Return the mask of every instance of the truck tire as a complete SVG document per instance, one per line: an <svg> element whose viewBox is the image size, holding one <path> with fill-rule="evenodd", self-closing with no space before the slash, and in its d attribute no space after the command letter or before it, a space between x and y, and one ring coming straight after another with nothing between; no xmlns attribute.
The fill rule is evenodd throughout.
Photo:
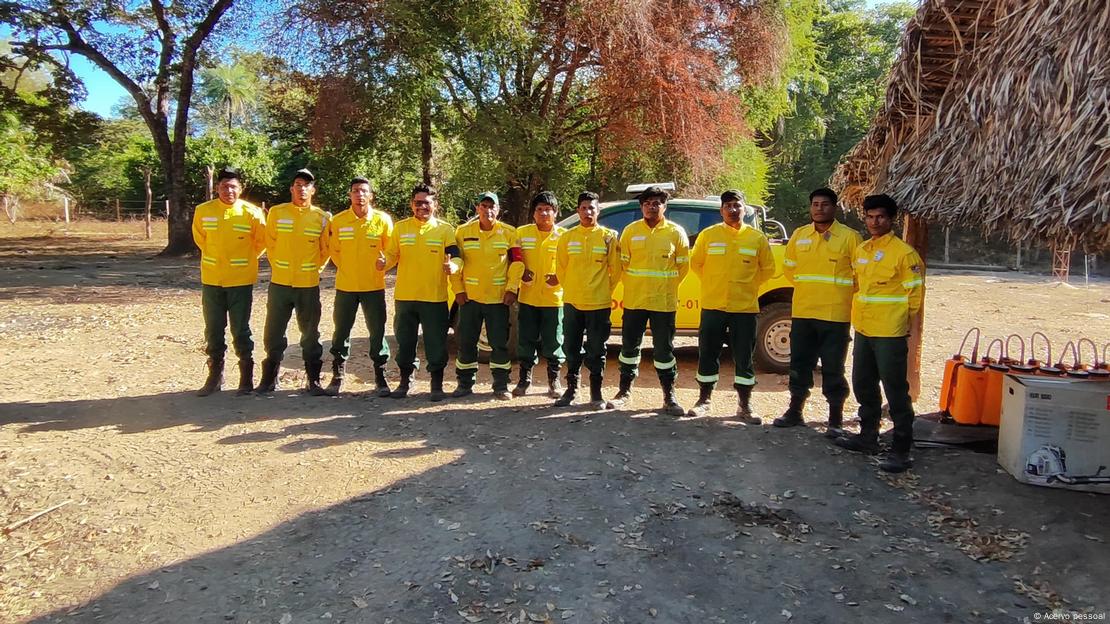
<svg viewBox="0 0 1110 624"><path fill-rule="evenodd" d="M791 303L779 301L763 306L756 323L756 342L754 354L754 366L759 371L769 373L788 374L790 361L790 347Z"/></svg>

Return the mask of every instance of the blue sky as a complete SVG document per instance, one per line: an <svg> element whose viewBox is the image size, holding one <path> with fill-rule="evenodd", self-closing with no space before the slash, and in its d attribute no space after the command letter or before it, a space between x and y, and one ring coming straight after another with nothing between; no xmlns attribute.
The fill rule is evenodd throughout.
<svg viewBox="0 0 1110 624"><path fill-rule="evenodd" d="M105 117L112 117L112 111L122 98L129 97L124 89L105 73L82 57L74 55L71 59L71 65L74 71L85 83L88 96L80 105L85 109ZM868 7L872 7L883 4L885 0L864 0Z"/></svg>

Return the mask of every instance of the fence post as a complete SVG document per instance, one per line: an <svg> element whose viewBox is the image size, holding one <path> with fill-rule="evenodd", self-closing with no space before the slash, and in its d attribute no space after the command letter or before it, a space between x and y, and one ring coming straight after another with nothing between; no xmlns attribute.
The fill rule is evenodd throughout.
<svg viewBox="0 0 1110 624"><path fill-rule="evenodd" d="M1022 249L1024 245L1024 241L1019 240L1017 245L1016 266L1016 270L1021 271L1022 267Z"/></svg>
<svg viewBox="0 0 1110 624"><path fill-rule="evenodd" d="M151 173L149 168L144 170L145 186L145 237L149 240L152 234L151 229L151 219L152 197L151 184L150 186Z"/></svg>
<svg viewBox="0 0 1110 624"><path fill-rule="evenodd" d="M167 219L169 218L170 206L170 202L167 198L167 200L165 200L164 215Z"/></svg>
<svg viewBox="0 0 1110 624"><path fill-rule="evenodd" d="M946 264L950 263L950 227L946 226L944 229L944 263Z"/></svg>
<svg viewBox="0 0 1110 624"><path fill-rule="evenodd" d="M120 204L120 200L117 198L115 201L115 206L117 222L121 222L122 220L121 208Z"/></svg>
<svg viewBox="0 0 1110 624"><path fill-rule="evenodd" d="M63 210L65 223L70 224L70 218L69 201L68 197L63 197Z"/></svg>

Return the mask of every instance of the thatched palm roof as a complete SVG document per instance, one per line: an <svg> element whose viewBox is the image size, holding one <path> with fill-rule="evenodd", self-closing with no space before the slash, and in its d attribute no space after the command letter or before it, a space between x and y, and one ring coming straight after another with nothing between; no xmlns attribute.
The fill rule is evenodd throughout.
<svg viewBox="0 0 1110 624"><path fill-rule="evenodd" d="M886 100L867 135L845 156L832 179L848 206L858 207L866 194L883 191L895 197L909 212L935 222L978 227L988 233L1001 233L1017 241L1034 239L1078 246L1091 252L1110 248L1110 0L925 0L905 31L899 56L889 76Z"/></svg>

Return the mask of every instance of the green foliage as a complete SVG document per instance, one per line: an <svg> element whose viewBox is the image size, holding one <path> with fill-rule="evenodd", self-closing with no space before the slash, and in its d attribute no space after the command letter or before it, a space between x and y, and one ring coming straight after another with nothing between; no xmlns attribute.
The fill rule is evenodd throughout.
<svg viewBox="0 0 1110 624"><path fill-rule="evenodd" d="M46 151L36 143L34 133L22 123L13 111L0 112L0 195L12 195L24 197L38 196L44 192L47 184L61 169L41 154Z"/></svg>
<svg viewBox="0 0 1110 624"><path fill-rule="evenodd" d="M752 138L743 137L727 149L724 156L725 170L718 183L718 188L722 190L733 188L743 192L748 203L763 204L769 196L768 176L770 164L766 155Z"/></svg>
<svg viewBox="0 0 1110 624"><path fill-rule="evenodd" d="M150 134L140 122L130 120L106 121L99 128L89 144L72 148L68 154L72 171L66 188L81 204L92 205L105 201L145 199L143 177L145 168L152 169L152 192L156 198L163 195L162 173Z"/></svg>
<svg viewBox="0 0 1110 624"><path fill-rule="evenodd" d="M864 136L873 116L881 108L885 89L885 80L895 56L905 22L913 15L914 7L907 2L883 5L875 9L865 9L862 0L837 0L816 20L814 32L820 80L799 80L790 92L789 113L782 116L768 132L768 152L772 161L771 182L773 189L771 204L779 209L778 214L796 224L803 222L808 214L808 195L811 190L825 185L841 157Z"/></svg>
<svg viewBox="0 0 1110 624"><path fill-rule="evenodd" d="M247 117L256 105L259 98L260 83L258 74L244 63L234 62L204 69L200 73L200 81L198 92L203 106L198 108L198 117L208 117L211 124L217 126L223 125L230 132L237 117L242 121L248 121Z"/></svg>
<svg viewBox="0 0 1110 624"><path fill-rule="evenodd" d="M211 166L218 170L225 166L233 166L239 169L243 176L247 197L259 201L274 196L281 185L276 179L278 170L278 156L267 137L241 128L235 128L229 133L210 131L198 137L190 137L187 142L186 185L188 197L204 198L207 185L206 166Z"/></svg>

